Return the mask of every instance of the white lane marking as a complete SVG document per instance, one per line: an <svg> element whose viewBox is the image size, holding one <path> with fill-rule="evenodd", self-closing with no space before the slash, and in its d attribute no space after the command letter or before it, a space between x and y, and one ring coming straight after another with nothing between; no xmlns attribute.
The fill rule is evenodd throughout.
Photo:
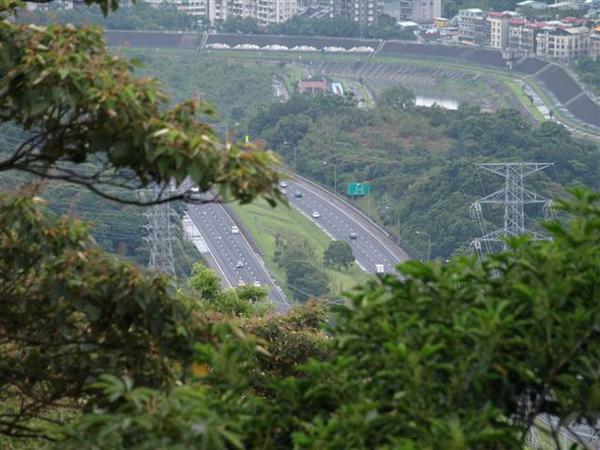
<svg viewBox="0 0 600 450"><path fill-rule="evenodd" d="M336 240L334 236L327 230L316 221L318 220L313 220L311 216L310 216L305 212L299 208L296 207L296 210L306 217L314 224L319 228L332 240ZM363 265L355 258L355 261L360 268L365 272L369 273ZM290 205L291 203L293 207L294 206L291 202Z"/></svg>
<svg viewBox="0 0 600 450"><path fill-rule="evenodd" d="M223 277L223 278L230 288L232 285L227 276L225 272L221 266L218 260L213 253L210 247L210 245L207 245L209 252L216 264ZM202 234L194 222L194 226L200 235L201 234ZM193 219L192 222L193 224Z"/></svg>
<svg viewBox="0 0 600 450"><path fill-rule="evenodd" d="M387 247L380 239L371 232L363 225L354 218L349 214L339 207L333 202L329 200L323 196L313 188L305 184L302 184L297 180L292 181L292 182L309 191L340 212L347 217L365 231L376 241L392 255L393 259L400 261L403 260L400 258L390 250Z"/></svg>
<svg viewBox="0 0 600 450"><path fill-rule="evenodd" d="M278 291L279 295L283 302L286 306L290 307L290 306L282 290L277 286L275 282L270 276L265 267L264 263L261 258L253 252L252 247L249 242L243 234L244 233L240 233L240 234L248 246L248 250L249 254L254 255L255 260L258 262L260 267L264 273L266 277L266 279L270 281L272 286ZM221 209L223 213L233 221L233 220L229 215L226 209L221 205L217 204L217 207Z"/></svg>

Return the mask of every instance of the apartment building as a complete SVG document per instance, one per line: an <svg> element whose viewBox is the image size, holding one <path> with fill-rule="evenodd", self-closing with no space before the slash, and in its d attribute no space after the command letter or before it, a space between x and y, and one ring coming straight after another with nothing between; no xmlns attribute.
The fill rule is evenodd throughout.
<svg viewBox="0 0 600 450"><path fill-rule="evenodd" d="M487 15L486 20L489 24L489 46L494 49L498 49L502 50L508 47L509 35L508 30L509 26L509 22L512 18L512 15L506 12L489 12Z"/></svg>
<svg viewBox="0 0 600 450"><path fill-rule="evenodd" d="M384 2L384 13L393 17L399 21L414 21L420 23L432 23L436 18L440 18L442 10L442 0L388 0Z"/></svg>
<svg viewBox="0 0 600 450"><path fill-rule="evenodd" d="M600 58L600 27L598 27L597 31L589 36L589 56L596 60Z"/></svg>
<svg viewBox="0 0 600 450"><path fill-rule="evenodd" d="M228 5L227 0L207 0L208 4L208 13L207 15L211 24L215 23L217 21L225 21L228 17Z"/></svg>
<svg viewBox="0 0 600 450"><path fill-rule="evenodd" d="M208 16L209 4L209 0L168 0L168 3L172 5L176 5L177 9L180 11L193 16ZM157 7L166 0L145 0L146 3L153 7Z"/></svg>
<svg viewBox="0 0 600 450"><path fill-rule="evenodd" d="M259 24L266 25L277 23L281 23L286 21L298 12L298 4L297 0L257 0L257 8L256 17Z"/></svg>
<svg viewBox="0 0 600 450"><path fill-rule="evenodd" d="M257 18L258 6L258 0L224 0L227 1L227 14L230 16L243 18L248 17Z"/></svg>
<svg viewBox="0 0 600 450"><path fill-rule="evenodd" d="M524 56L535 55L537 51L536 41L536 37L539 30L547 26L545 22L528 22L524 19L510 19L508 27L508 49L515 54Z"/></svg>
<svg viewBox="0 0 600 450"><path fill-rule="evenodd" d="M411 9L410 16L406 19L421 23L431 23L436 18L440 17L442 14L442 0L411 0Z"/></svg>
<svg viewBox="0 0 600 450"><path fill-rule="evenodd" d="M384 13L384 0L336 0L334 3L334 16L340 16L345 17L359 24L362 29L376 24L378 16Z"/></svg>
<svg viewBox="0 0 600 450"><path fill-rule="evenodd" d="M458 35L459 41L467 44L478 45L487 45L489 32L489 22L486 21L486 14L480 9L474 8L460 10L456 18L457 23L459 30Z"/></svg>
<svg viewBox="0 0 600 450"><path fill-rule="evenodd" d="M537 54L540 56L567 63L581 57L589 55L590 39L590 30L586 27L572 27L558 26L556 27L548 27L542 28L536 36Z"/></svg>

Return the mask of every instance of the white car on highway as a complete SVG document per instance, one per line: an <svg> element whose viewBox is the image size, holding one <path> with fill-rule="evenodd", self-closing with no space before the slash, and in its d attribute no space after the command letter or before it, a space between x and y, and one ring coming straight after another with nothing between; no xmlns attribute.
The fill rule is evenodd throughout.
<svg viewBox="0 0 600 450"><path fill-rule="evenodd" d="M189 198L194 199L201 199L201 193L199 187L195 186L193 188L192 186L189 192Z"/></svg>
<svg viewBox="0 0 600 450"><path fill-rule="evenodd" d="M232 235L233 234L239 234L239 230L238 226L233 225L231 228Z"/></svg>
<svg viewBox="0 0 600 450"><path fill-rule="evenodd" d="M315 210L312 214L313 219L314 218L318 218L320 217L320 213L316 211Z"/></svg>
<svg viewBox="0 0 600 450"><path fill-rule="evenodd" d="M256 280L253 283L254 287L261 287L261 285L260 281Z"/></svg>

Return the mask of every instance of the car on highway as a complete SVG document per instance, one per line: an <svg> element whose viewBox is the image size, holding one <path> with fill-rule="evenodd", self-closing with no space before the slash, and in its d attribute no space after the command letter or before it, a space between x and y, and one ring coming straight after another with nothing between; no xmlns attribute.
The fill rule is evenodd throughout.
<svg viewBox="0 0 600 450"><path fill-rule="evenodd" d="M260 281L256 280L254 280L253 285L255 287L261 287L261 285Z"/></svg>
<svg viewBox="0 0 600 450"><path fill-rule="evenodd" d="M295 191L294 193L294 197L297 198L302 198L303 196L302 192L298 191Z"/></svg>
<svg viewBox="0 0 600 450"><path fill-rule="evenodd" d="M314 218L318 218L320 217L320 213L316 211L313 211L312 216Z"/></svg>
<svg viewBox="0 0 600 450"><path fill-rule="evenodd" d="M195 186L196 187L192 187L189 192L189 197L192 199L201 199L201 193L199 188Z"/></svg>
<svg viewBox="0 0 600 450"><path fill-rule="evenodd" d="M243 261L239 260L238 260L235 265L235 268L243 268L244 266L244 265Z"/></svg>
<svg viewBox="0 0 600 450"><path fill-rule="evenodd" d="M279 185L281 189L282 188L286 188L288 187L288 183L285 181L281 181Z"/></svg>
<svg viewBox="0 0 600 450"><path fill-rule="evenodd" d="M239 234L239 230L238 226L233 225L231 228L232 235L233 234Z"/></svg>
<svg viewBox="0 0 600 450"><path fill-rule="evenodd" d="M349 235L349 239L356 240L358 236L356 232L350 232Z"/></svg>
<svg viewBox="0 0 600 450"><path fill-rule="evenodd" d="M246 284L244 280L240 279L238 282L238 286L240 287L244 287Z"/></svg>

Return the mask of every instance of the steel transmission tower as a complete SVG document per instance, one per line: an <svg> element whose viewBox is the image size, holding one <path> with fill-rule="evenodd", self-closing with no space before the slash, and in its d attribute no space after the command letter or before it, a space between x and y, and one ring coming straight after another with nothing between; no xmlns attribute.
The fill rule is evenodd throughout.
<svg viewBox="0 0 600 450"><path fill-rule="evenodd" d="M148 263L148 267L162 273L173 276L175 275L175 268L172 241L175 239L172 232L175 228L173 220L175 214L168 202L153 206L151 210L145 214L147 221L146 229L148 234L145 239L149 246L150 250ZM157 185L154 189L154 198L159 198L160 190Z"/></svg>
<svg viewBox="0 0 600 450"><path fill-rule="evenodd" d="M501 250L506 250L507 245L505 240L510 237L527 235L536 240L546 240L550 238L526 228L524 205L542 204L547 217L552 215L551 204L550 200L528 190L524 186L524 178L553 165L553 163L486 163L477 165L478 167L504 178L504 186L497 191L473 203L470 208L471 214L481 227L484 235L471 241L470 247L477 252L479 256L483 257L484 252L490 253L501 244ZM504 206L504 226L488 233L482 213L482 204L499 205Z"/></svg>

